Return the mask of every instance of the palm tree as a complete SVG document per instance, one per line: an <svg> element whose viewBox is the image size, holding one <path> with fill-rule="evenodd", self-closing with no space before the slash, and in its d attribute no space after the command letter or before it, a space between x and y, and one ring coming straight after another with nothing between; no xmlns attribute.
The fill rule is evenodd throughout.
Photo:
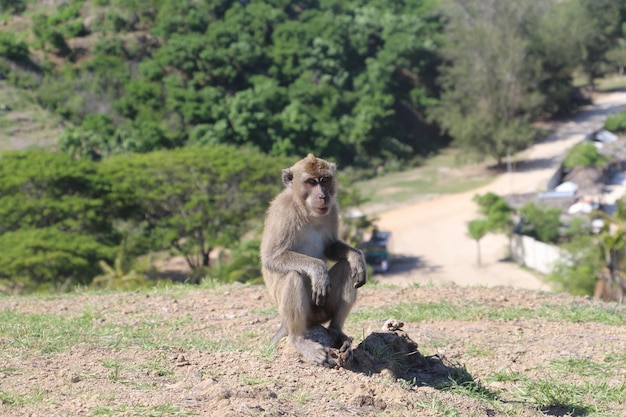
<svg viewBox="0 0 626 417"><path fill-rule="evenodd" d="M90 286L97 288L114 289L143 286L149 282L145 275L138 273L131 269L131 261L126 252L126 239L124 239L121 244L113 264L111 265L102 259L98 263L104 274L95 277Z"/></svg>

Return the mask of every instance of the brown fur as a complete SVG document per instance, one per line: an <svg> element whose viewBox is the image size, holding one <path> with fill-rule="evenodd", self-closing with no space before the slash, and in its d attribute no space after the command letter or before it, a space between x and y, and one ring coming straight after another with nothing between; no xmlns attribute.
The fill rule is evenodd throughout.
<svg viewBox="0 0 626 417"><path fill-rule="evenodd" d="M335 364L329 353L328 347L307 336L312 327L329 322L328 330L335 339L334 345L349 350L350 340L343 332L343 325L356 299L356 289L366 282L366 265L362 252L350 246L338 238L339 210L336 201L335 165L310 154L289 168L282 171L285 188L274 200L268 209L261 246L261 254L263 277L272 300L276 303L282 324L272 339L275 344L285 335L305 359L314 364L331 366ZM326 260L336 261L329 271Z"/></svg>

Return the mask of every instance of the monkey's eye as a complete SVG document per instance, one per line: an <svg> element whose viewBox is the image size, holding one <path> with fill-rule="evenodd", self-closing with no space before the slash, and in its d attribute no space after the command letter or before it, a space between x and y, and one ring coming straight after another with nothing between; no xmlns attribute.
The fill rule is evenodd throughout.
<svg viewBox="0 0 626 417"><path fill-rule="evenodd" d="M308 178L310 179L306 180L306 183L313 186L317 185L318 182L317 179L313 178Z"/></svg>
<svg viewBox="0 0 626 417"><path fill-rule="evenodd" d="M321 183L325 184L329 182L330 182L331 178L332 177L324 176L326 177L322 177L320 180Z"/></svg>

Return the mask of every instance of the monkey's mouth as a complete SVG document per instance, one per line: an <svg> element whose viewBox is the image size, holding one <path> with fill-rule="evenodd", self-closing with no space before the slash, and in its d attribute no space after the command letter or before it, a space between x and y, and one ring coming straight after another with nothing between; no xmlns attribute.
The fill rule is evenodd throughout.
<svg viewBox="0 0 626 417"><path fill-rule="evenodd" d="M319 214L323 215L327 214L330 209L330 207L328 206L319 206L314 208L314 211L318 213Z"/></svg>

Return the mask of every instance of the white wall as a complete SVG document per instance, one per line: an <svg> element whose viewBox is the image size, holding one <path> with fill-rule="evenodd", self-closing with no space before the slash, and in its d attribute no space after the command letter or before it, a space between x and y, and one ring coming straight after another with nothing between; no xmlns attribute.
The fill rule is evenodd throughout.
<svg viewBox="0 0 626 417"><path fill-rule="evenodd" d="M520 264L524 265L529 268L547 275L551 273L553 268L558 261L562 260L565 254L558 247L538 241L528 236L514 234L511 240L511 255L514 260Z"/></svg>

